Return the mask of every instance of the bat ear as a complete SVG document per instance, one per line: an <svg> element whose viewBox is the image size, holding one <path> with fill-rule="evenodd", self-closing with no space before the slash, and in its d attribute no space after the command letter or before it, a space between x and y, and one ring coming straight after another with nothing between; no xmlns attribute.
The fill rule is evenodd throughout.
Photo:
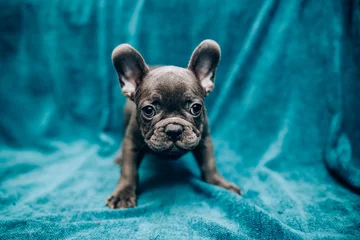
<svg viewBox="0 0 360 240"><path fill-rule="evenodd" d="M220 60L220 56L221 52L220 47L215 41L211 40L204 40L197 46L192 55L189 62L188 69L192 71L200 82L207 95L214 89L214 82L216 69Z"/></svg>
<svg viewBox="0 0 360 240"><path fill-rule="evenodd" d="M128 44L121 44L114 49L112 53L112 61L115 69L117 73L122 92L129 99L133 100L135 92L137 88L143 79L146 74L148 73L149 69L140 53Z"/></svg>

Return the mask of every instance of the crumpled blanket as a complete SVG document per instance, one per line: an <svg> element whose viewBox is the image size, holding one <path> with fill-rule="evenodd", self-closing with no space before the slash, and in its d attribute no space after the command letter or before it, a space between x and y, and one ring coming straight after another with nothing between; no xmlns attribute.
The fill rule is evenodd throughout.
<svg viewBox="0 0 360 240"><path fill-rule="evenodd" d="M360 80L360 1L295 0L291 1L268 0L220 1L213 0L185 1L138 0L108 1L82 0L46 1L1 1L0 27L0 239L360 239L360 233ZM148 155L140 168L140 183L138 207L124 210L110 210L105 205L105 201L115 186L120 173L113 161L123 135L123 98L111 61L111 51L120 43L130 43L140 51L149 65L166 64L186 67L192 51L202 40L207 38L216 40L222 48L222 56L215 80L215 89L206 99L219 172L242 188L244 195L240 196L201 181L198 170L191 153L176 161L169 161Z"/></svg>

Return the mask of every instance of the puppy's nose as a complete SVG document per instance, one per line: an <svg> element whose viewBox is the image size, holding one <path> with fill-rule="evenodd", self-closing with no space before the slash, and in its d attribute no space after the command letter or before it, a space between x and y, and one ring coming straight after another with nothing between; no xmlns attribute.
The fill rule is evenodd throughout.
<svg viewBox="0 0 360 240"><path fill-rule="evenodd" d="M183 132L183 129L181 125L173 124L169 124L165 129L165 131L168 137L168 139L174 142L178 140L180 140L179 139Z"/></svg>

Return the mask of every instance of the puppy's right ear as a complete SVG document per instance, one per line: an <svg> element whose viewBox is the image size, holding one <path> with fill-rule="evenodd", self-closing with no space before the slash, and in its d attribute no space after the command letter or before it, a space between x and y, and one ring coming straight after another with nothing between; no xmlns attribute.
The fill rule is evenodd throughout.
<svg viewBox="0 0 360 240"><path fill-rule="evenodd" d="M148 73L149 69L144 60L138 51L136 51L133 47L128 44L121 44L114 49L112 53L112 61L115 69L117 73L122 92L128 99L134 100L135 91L139 85L146 74Z"/></svg>
<svg viewBox="0 0 360 240"><path fill-rule="evenodd" d="M201 42L198 46L194 51L189 62L188 69L193 72L200 82L207 96L214 88L214 84L215 76L216 69L220 60L220 56L221 52L220 47L215 41L207 39Z"/></svg>

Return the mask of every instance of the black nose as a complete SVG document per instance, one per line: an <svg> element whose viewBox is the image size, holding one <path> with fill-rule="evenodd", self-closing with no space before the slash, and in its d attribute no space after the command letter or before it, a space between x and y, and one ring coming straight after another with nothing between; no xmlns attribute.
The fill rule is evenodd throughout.
<svg viewBox="0 0 360 240"><path fill-rule="evenodd" d="M168 139L175 142L175 141L179 140L179 139L183 132L183 130L182 126L175 124L169 124L165 129L165 131L168 137Z"/></svg>

